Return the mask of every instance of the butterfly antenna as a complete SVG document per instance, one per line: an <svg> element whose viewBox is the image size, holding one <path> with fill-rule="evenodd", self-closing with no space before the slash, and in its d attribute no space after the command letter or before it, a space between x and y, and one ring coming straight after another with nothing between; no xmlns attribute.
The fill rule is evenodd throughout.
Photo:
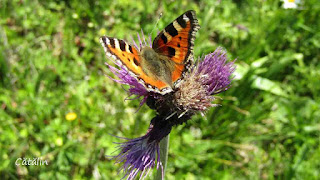
<svg viewBox="0 0 320 180"><path fill-rule="evenodd" d="M149 35L151 36L154 30L157 26L159 21L162 16L162 13L160 13L156 23Z"/></svg>

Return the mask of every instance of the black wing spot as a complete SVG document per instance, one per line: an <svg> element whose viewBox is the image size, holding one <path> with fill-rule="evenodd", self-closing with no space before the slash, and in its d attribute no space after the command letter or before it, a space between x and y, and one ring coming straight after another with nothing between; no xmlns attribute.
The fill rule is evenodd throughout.
<svg viewBox="0 0 320 180"><path fill-rule="evenodd" d="M123 51L125 51L125 47L126 43L124 41L120 40L119 41L120 45L120 49Z"/></svg>
<svg viewBox="0 0 320 180"><path fill-rule="evenodd" d="M132 60L129 58L126 59L130 62Z"/></svg>
<svg viewBox="0 0 320 180"><path fill-rule="evenodd" d="M115 48L115 42L113 38L109 38L110 44L112 48Z"/></svg>
<svg viewBox="0 0 320 180"><path fill-rule="evenodd" d="M167 38L163 33L161 36L162 41L163 39L164 44L168 43L167 42Z"/></svg>
<svg viewBox="0 0 320 180"><path fill-rule="evenodd" d="M169 57L171 57L175 56L175 49L171 47L168 47Z"/></svg>
<svg viewBox="0 0 320 180"><path fill-rule="evenodd" d="M179 40L182 40L182 38L183 37L179 36Z"/></svg>
<svg viewBox="0 0 320 180"><path fill-rule="evenodd" d="M187 25L185 20L183 19L183 15L181 15L181 16L177 18L177 21L179 25L183 28L186 28Z"/></svg>
<svg viewBox="0 0 320 180"><path fill-rule="evenodd" d="M106 37L101 37L102 40L105 46L108 45L106 41L106 39L109 39Z"/></svg>
<svg viewBox="0 0 320 180"><path fill-rule="evenodd" d="M133 46L129 45L129 50L132 54L133 52L132 47Z"/></svg>
<svg viewBox="0 0 320 180"><path fill-rule="evenodd" d="M180 43L178 43L177 46L180 47Z"/></svg>
<svg viewBox="0 0 320 180"><path fill-rule="evenodd" d="M173 25L173 23L170 23L165 29L166 33L167 32L173 37L177 35L178 35L178 31L176 29Z"/></svg>
<svg viewBox="0 0 320 180"><path fill-rule="evenodd" d="M193 22L194 20L194 15L193 17L192 11L188 11L186 14L186 15L190 20L190 22Z"/></svg>
<svg viewBox="0 0 320 180"><path fill-rule="evenodd" d="M135 65L138 66L139 66L139 63L135 57L133 60Z"/></svg>

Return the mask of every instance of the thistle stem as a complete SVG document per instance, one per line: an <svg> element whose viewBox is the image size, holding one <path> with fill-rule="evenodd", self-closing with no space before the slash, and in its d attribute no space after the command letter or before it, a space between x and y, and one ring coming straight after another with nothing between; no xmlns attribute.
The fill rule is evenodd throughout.
<svg viewBox="0 0 320 180"><path fill-rule="evenodd" d="M167 163L168 156L169 142L169 135L170 137L169 133L167 136L160 141L160 160L162 164L162 170L161 168L157 170L157 172L154 178L156 180L164 180L165 174Z"/></svg>

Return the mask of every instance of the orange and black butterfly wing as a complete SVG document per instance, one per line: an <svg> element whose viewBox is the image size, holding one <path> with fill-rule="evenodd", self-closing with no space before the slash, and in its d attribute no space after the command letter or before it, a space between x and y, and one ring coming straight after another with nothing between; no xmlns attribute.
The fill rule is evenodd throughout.
<svg viewBox="0 0 320 180"><path fill-rule="evenodd" d="M104 49L107 56L112 58L117 61L120 65L122 65L127 68L128 72L130 72L132 76L134 76L139 82L140 83L146 87L146 89L164 94L168 91L167 86L165 83L159 80L154 79L146 75L143 71L141 67L141 59L139 53L139 51L133 46L129 44L123 40L118 39L105 36L100 37L100 41Z"/></svg>
<svg viewBox="0 0 320 180"><path fill-rule="evenodd" d="M163 31L160 32L153 42L152 47L156 52L162 55L166 56L171 60L175 62L175 69L172 74L172 82L175 82L182 78L184 73L187 71L190 65L190 59L193 55L193 50L195 35L200 27L194 11L191 10L186 12L180 16L166 27Z"/></svg>

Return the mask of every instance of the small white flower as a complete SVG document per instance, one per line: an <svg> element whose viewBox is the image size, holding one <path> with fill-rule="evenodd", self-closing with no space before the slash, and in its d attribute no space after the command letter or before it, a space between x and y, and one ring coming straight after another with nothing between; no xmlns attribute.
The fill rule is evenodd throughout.
<svg viewBox="0 0 320 180"><path fill-rule="evenodd" d="M299 0L283 0L284 4L283 2L283 8L286 9L297 9L299 4L302 2Z"/></svg>

